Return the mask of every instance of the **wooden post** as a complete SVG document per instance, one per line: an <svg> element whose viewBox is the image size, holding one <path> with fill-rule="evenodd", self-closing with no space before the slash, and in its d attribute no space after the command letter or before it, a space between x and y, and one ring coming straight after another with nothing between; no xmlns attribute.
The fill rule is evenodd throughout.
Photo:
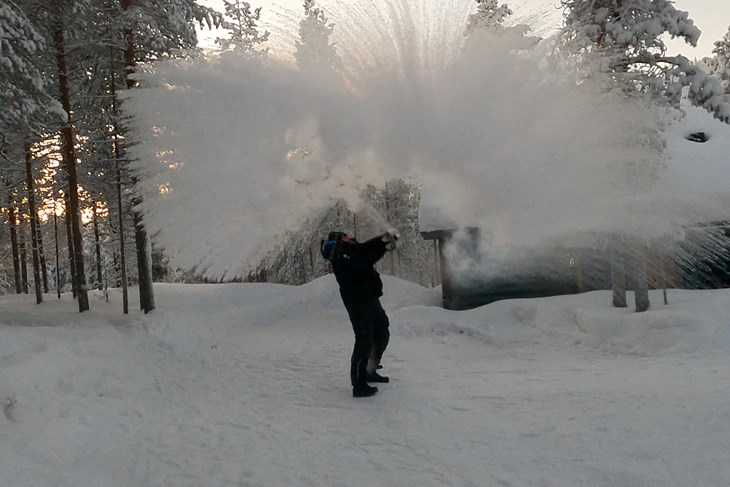
<svg viewBox="0 0 730 487"><path fill-rule="evenodd" d="M434 265L433 270L431 283L433 288L440 282L439 275L439 261L438 250L437 239L432 240L433 244Z"/></svg>

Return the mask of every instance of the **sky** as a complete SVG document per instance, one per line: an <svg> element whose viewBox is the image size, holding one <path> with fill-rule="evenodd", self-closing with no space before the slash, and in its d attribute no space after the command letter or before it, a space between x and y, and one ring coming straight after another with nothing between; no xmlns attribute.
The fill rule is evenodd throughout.
<svg viewBox="0 0 730 487"><path fill-rule="evenodd" d="M675 5L678 9L687 11L696 24L703 32L696 48L689 46L683 42L668 40L669 47L682 53L691 59L700 59L706 56L710 56L715 41L719 40L727 33L730 26L730 3L725 0L676 0ZM298 0L260 0L250 2L253 7L262 7L262 15L267 22L272 12L287 10L294 12L300 12L302 2ZM532 8L549 9L558 2L551 0L526 0L519 3L521 8ZM223 10L223 2L219 0L200 0L199 3ZM202 33L201 38L206 42L210 42L210 34ZM333 1L328 0L320 3L325 7ZM511 7L514 3L507 2ZM515 16L521 13L516 11ZM329 19L338 22L335 18Z"/></svg>
<svg viewBox="0 0 730 487"><path fill-rule="evenodd" d="M392 379L373 397L355 400L350 393L349 366L353 335L332 274L300 287L269 284L155 285L157 309L145 316L136 309L136 290L130 290L132 314L122 316L120 291L112 288L109 303L99 291L90 291L91 310L80 315L70 296L48 296L40 306L28 295L0 295L0 484L4 487L197 487L348 486L453 487L481 486L558 487L652 487L725 486L730 475L730 439L725 426L730 415L730 353L730 290L691 291L669 290L666 307L657 291L648 312L612 308L610 290L572 296L498 302L470 311L449 311L439 308L440 288L424 288L385 275L383 305L390 318L391 339L380 372Z"/></svg>
<svg viewBox="0 0 730 487"><path fill-rule="evenodd" d="M681 10L688 11L697 26L702 30L702 34L698 44L697 48L688 47L685 51L683 46L683 53L691 59L700 59L706 56L710 56L715 42L723 38L730 27L730 2L722 0L677 0L674 5Z"/></svg>

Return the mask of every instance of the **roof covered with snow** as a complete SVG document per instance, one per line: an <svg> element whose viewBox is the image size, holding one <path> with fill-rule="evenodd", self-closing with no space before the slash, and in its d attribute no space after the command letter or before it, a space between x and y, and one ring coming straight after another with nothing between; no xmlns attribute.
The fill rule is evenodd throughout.
<svg viewBox="0 0 730 487"><path fill-rule="evenodd" d="M688 109L686 117L670 127L667 131L668 180L671 187L680 190L684 189L699 190L708 196L721 197L730 197L730 126L715 119L703 109L693 107ZM688 139L690 134L704 133L708 140L704 143L695 142Z"/></svg>

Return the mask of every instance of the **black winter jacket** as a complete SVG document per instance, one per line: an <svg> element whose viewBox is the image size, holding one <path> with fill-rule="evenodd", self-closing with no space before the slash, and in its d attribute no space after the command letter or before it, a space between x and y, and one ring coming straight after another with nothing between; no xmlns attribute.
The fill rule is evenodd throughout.
<svg viewBox="0 0 730 487"><path fill-rule="evenodd" d="M347 242L341 241L335 250L336 254L332 260L332 268L339 286L342 299L345 305L356 304L379 298L383 295L382 290L383 285L379 274L374 267L375 263L382 258L386 251L385 244L380 237L376 237L362 243L354 241Z"/></svg>

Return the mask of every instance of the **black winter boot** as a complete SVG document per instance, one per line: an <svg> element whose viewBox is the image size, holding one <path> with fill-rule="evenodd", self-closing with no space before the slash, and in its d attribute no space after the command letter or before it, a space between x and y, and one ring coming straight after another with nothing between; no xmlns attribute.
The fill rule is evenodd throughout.
<svg viewBox="0 0 730 487"><path fill-rule="evenodd" d="M372 371L367 375L366 380L368 382L384 383L388 383L389 381L389 377L380 375L377 371Z"/></svg>
<svg viewBox="0 0 730 487"><path fill-rule="evenodd" d="M357 384L353 386L353 397L368 397L374 395L378 391L377 387L370 386L365 383L360 383L362 384Z"/></svg>

